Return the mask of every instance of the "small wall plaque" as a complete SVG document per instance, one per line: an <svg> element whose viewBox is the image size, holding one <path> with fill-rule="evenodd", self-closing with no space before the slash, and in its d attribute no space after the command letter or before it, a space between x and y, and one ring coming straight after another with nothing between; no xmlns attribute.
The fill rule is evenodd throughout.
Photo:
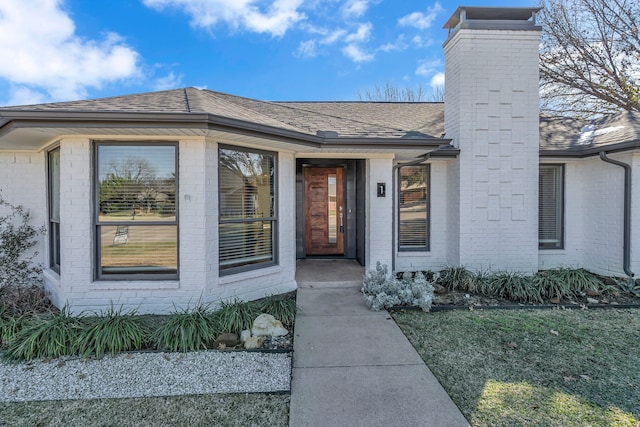
<svg viewBox="0 0 640 427"><path fill-rule="evenodd" d="M377 197L386 197L386 183L377 183Z"/></svg>

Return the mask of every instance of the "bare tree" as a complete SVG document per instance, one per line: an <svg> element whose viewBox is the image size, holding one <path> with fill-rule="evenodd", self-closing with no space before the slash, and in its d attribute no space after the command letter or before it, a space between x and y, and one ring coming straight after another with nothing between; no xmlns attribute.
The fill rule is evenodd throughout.
<svg viewBox="0 0 640 427"><path fill-rule="evenodd" d="M640 112L640 2L636 0L541 0L543 9L539 21L543 27L540 64L542 109L554 113L560 112L586 117L623 110Z"/></svg>
<svg viewBox="0 0 640 427"><path fill-rule="evenodd" d="M444 98L444 91L440 88L434 89L433 93L429 96L423 89L422 85L418 85L415 89L408 87L402 88L391 83L387 82L383 87L377 85L372 89L368 89L364 91L357 91L356 96L359 101L388 102L417 102L434 101L441 102Z"/></svg>

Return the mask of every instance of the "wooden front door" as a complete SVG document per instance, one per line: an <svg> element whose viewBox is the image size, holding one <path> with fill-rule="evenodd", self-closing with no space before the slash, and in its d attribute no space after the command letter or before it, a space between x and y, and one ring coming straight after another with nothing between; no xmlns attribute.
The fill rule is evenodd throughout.
<svg viewBox="0 0 640 427"><path fill-rule="evenodd" d="M343 181L343 167L306 167L304 171L305 193L305 213L306 255L344 255L344 242L346 215L344 204Z"/></svg>

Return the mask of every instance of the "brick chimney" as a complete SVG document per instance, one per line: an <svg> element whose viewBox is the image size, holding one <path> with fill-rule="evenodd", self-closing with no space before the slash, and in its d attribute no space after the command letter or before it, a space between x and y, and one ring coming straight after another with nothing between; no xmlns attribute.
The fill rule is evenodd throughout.
<svg viewBox="0 0 640 427"><path fill-rule="evenodd" d="M449 202L449 212L453 213L448 231L451 238L448 260L451 265L462 265L474 270L503 270L530 272L538 270L538 217L539 105L538 85L539 75L539 41L541 28L535 24L535 16L539 8L505 8L459 7L444 26L450 33L444 45L446 82L445 101L445 133L461 151L449 174L453 196Z"/></svg>

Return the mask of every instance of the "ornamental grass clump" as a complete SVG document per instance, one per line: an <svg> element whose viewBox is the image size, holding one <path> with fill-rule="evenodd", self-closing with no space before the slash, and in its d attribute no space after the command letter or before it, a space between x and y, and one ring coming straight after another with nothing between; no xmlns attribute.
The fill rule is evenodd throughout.
<svg viewBox="0 0 640 427"><path fill-rule="evenodd" d="M259 312L269 314L286 325L292 325L295 318L296 312L296 303L295 299L288 295L274 295L268 297L261 301L258 301L256 305Z"/></svg>
<svg viewBox="0 0 640 427"><path fill-rule="evenodd" d="M62 310L44 315L37 315L26 321L25 325L16 333L14 338L9 343L3 355L8 360L30 360L41 357L53 358L61 356L77 354L77 344L79 338L87 326L86 319L82 316L72 316L69 309L65 306Z"/></svg>
<svg viewBox="0 0 640 427"><path fill-rule="evenodd" d="M199 305L194 308L188 308L182 311L177 311L168 317L152 334L152 340L157 349L183 352L206 349L219 333L218 323L216 318L205 306Z"/></svg>
<svg viewBox="0 0 640 427"><path fill-rule="evenodd" d="M251 302L242 302L236 299L232 302L221 302L221 308L216 312L216 316L221 332L235 333L239 336L242 330L251 329L255 318L260 314L255 304ZM268 313L273 315L276 317L273 313Z"/></svg>
<svg viewBox="0 0 640 427"><path fill-rule="evenodd" d="M363 284L362 291L365 303L371 309L375 311L391 308L397 306L415 306L419 307L424 311L429 311L433 300L433 287L421 272L416 273L406 272L402 274L400 279L396 279L395 275L389 275L388 270L386 265L382 265L378 262L375 270L368 272L364 279Z"/></svg>
<svg viewBox="0 0 640 427"><path fill-rule="evenodd" d="M99 358L103 357L105 353L115 354L124 351L130 351L144 349L150 340L150 333L148 328L145 324L142 317L136 315L135 311L123 313L122 308L116 309L112 306L98 317L88 320L89 326L81 335L78 342L78 351L85 357L92 354Z"/></svg>
<svg viewBox="0 0 640 427"><path fill-rule="evenodd" d="M473 291L476 284L474 273L463 267L447 267L439 272L438 283L449 290Z"/></svg>

